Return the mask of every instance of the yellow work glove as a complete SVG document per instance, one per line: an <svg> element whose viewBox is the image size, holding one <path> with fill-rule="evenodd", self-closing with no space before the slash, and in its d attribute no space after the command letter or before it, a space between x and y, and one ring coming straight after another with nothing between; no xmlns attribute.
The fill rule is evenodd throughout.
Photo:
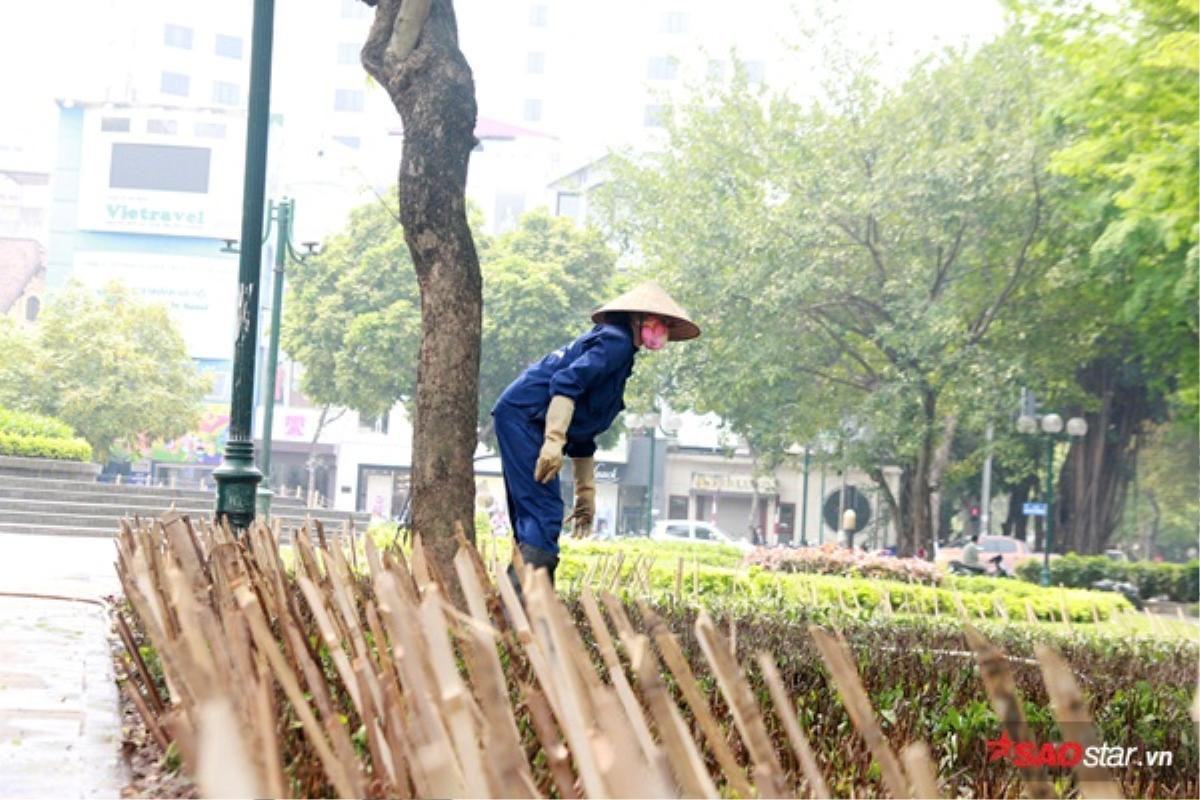
<svg viewBox="0 0 1200 800"><path fill-rule="evenodd" d="M571 398L561 395L555 395L551 400L547 411L543 444L536 463L534 473L535 480L541 483L548 483L556 477L562 467L563 451L566 441L566 434L572 418L575 404Z"/></svg>
<svg viewBox="0 0 1200 800"><path fill-rule="evenodd" d="M573 458L575 490L575 502L573 512L567 519L573 522L573 535L577 538L584 538L591 535L595 511L595 486L594 457Z"/></svg>

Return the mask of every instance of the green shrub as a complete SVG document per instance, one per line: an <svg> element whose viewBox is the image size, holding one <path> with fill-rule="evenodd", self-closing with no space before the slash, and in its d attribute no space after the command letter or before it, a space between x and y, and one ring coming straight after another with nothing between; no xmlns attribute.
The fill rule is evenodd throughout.
<svg viewBox="0 0 1200 800"><path fill-rule="evenodd" d="M1052 585L1073 588L1089 588L1093 582L1104 578L1135 583L1142 597L1149 598L1164 596L1175 602L1195 602L1200 599L1200 561L1194 560L1185 564L1150 562L1118 562L1103 556L1082 556L1072 553L1050 560L1050 578ZM1040 582L1041 561L1032 560L1022 563L1016 570L1019 577L1032 583Z"/></svg>
<svg viewBox="0 0 1200 800"><path fill-rule="evenodd" d="M66 423L53 418L36 414L0 408L0 434L4 434L52 439L74 439L74 432Z"/></svg>
<svg viewBox="0 0 1200 800"><path fill-rule="evenodd" d="M90 445L81 438L54 438L43 436L32 436L0 432L0 455L73 461L91 461L92 453Z"/></svg>

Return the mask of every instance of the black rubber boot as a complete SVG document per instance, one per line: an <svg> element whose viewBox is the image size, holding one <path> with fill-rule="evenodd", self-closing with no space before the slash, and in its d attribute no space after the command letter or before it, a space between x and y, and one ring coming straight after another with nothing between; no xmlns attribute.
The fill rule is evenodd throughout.
<svg viewBox="0 0 1200 800"><path fill-rule="evenodd" d="M549 579L552 587L554 586L555 571L559 560L558 556L548 551L523 543L518 543L518 548L524 561L536 569L541 568L547 570ZM508 576L512 583L518 598L524 607L523 592L517 572L514 566L511 562L507 569Z"/></svg>

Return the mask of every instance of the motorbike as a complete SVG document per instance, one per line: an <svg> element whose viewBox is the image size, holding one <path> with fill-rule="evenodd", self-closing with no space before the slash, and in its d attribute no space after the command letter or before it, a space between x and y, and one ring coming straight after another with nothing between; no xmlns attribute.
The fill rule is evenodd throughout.
<svg viewBox="0 0 1200 800"><path fill-rule="evenodd" d="M1096 581L1091 584L1091 588L1100 591L1114 591L1119 592L1139 611L1143 610L1145 606L1144 600L1141 596L1137 586L1132 583L1105 578Z"/></svg>
<svg viewBox="0 0 1200 800"><path fill-rule="evenodd" d="M968 565L956 559L949 562L949 569L952 575L973 576L981 576L1001 578L1011 578L1012 574L1003 566L1003 555L997 555L987 560L991 567Z"/></svg>

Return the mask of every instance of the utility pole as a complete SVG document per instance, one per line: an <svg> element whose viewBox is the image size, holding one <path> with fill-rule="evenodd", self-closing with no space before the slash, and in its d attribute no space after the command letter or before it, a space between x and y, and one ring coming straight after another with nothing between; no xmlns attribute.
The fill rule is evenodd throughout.
<svg viewBox="0 0 1200 800"><path fill-rule="evenodd" d="M221 465L212 473L217 485L216 516L227 520L234 532L243 531L253 523L255 512L255 492L263 474L254 466L253 421L253 394L257 339L261 245L266 177L273 28L274 0L254 0L245 167L244 172L241 248L239 258L238 323L234 354L229 436Z"/></svg>
<svg viewBox="0 0 1200 800"><path fill-rule="evenodd" d="M990 535L990 521L991 515L990 511L993 449L994 427L993 423L989 422L986 429L986 457L984 462L981 493L981 506L980 510L982 535Z"/></svg>
<svg viewBox="0 0 1200 800"><path fill-rule="evenodd" d="M264 402L262 440L262 452L260 456L260 469L266 481L257 489L258 513L269 517L274 493L271 488L271 470L273 427L273 416L275 401L278 357L284 277L289 240L293 202L286 198L275 207L278 225L272 280L271 326L267 361L263 383L264 391Z"/></svg>
<svg viewBox="0 0 1200 800"><path fill-rule="evenodd" d="M802 491L802 502L801 519L800 542L802 546L807 545L807 540L806 536L807 528L808 506L810 459L810 448L806 445L805 452Z"/></svg>

